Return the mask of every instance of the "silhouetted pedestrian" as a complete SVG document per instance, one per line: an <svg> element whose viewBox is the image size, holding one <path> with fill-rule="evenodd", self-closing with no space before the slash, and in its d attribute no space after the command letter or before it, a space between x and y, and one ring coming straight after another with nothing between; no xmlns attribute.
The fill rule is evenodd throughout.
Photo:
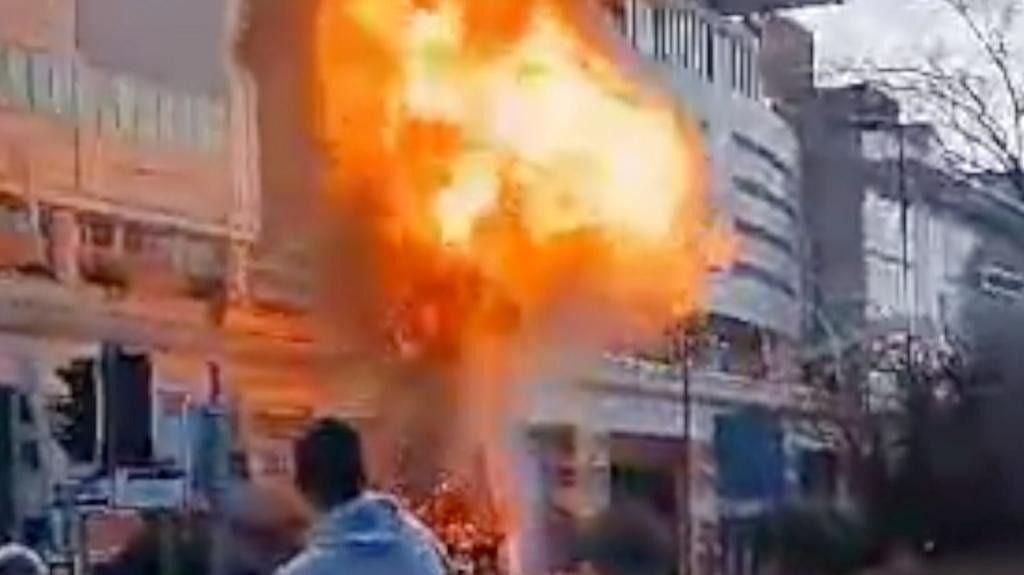
<svg viewBox="0 0 1024 575"><path fill-rule="evenodd" d="M366 491L366 477L360 437L352 427L339 421L327 419L317 422L308 434L296 444L295 455L298 487L321 514L321 519L313 529L306 549L278 573L284 575L444 575L445 569L440 546L435 537L393 499Z"/></svg>

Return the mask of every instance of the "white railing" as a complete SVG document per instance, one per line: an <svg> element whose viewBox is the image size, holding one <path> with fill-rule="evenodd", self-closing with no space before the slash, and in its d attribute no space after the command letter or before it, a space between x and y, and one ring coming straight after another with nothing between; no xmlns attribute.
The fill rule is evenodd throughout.
<svg viewBox="0 0 1024 575"><path fill-rule="evenodd" d="M222 98L207 95L189 94L125 75L109 74L87 66L72 57L25 49L14 45L0 44L0 108L5 107L44 114L70 122L103 135L151 144L210 153L223 150L227 137L227 106Z"/></svg>
<svg viewBox="0 0 1024 575"><path fill-rule="evenodd" d="M608 8L613 25L639 53L647 58L693 74L707 83L726 87L735 93L758 101L761 97L759 55L759 44L755 35L738 24L694 3L686 3L682 6L665 3L651 3L646 0L623 0L618 4L612 3Z"/></svg>
<svg viewBox="0 0 1024 575"><path fill-rule="evenodd" d="M771 374L764 378L757 379L746 375L728 373L699 366L693 368L690 375L691 393L697 401L732 403L751 403L773 408L810 411L821 409L824 397L809 386L799 381ZM677 366L620 354L608 354L591 378L597 384L617 390L681 398L683 391L683 381L681 371Z"/></svg>

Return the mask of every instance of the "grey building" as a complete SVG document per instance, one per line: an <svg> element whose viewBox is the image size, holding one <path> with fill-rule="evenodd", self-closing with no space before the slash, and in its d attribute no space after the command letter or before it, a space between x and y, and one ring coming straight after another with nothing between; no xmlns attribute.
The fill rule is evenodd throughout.
<svg viewBox="0 0 1024 575"><path fill-rule="evenodd" d="M798 132L778 100L767 95L781 67L776 60L799 53L801 48L771 44L767 29L778 22L749 3L626 1L609 5L610 22L669 87L680 105L701 125L710 162L715 209L731 224L742 249L733 268L717 277L707 325L687 339L687 362L691 366L689 394L684 393L677 349L669 341L660 349L613 355L582 382L583 396L545 393L535 406L533 424L540 430L565 430L561 443L576 444L574 458L588 471L579 477L595 500L645 497L683 527L680 548L695 573L747 574L759 568L752 538L758 519L784 501L817 493L833 499L843 490L830 445L801 432L801 422L818 408L803 388L797 359L803 347L807 240L802 198L804 161Z"/></svg>

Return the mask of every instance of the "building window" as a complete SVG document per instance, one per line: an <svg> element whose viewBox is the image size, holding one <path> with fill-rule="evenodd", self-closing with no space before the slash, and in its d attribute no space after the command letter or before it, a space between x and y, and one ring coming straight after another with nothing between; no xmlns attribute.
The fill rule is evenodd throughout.
<svg viewBox="0 0 1024 575"><path fill-rule="evenodd" d="M196 100L185 97L180 99L178 110L179 112L176 123L177 127L178 142L183 145L190 144L196 140L197 136L197 132L195 124L196 108Z"/></svg>
<svg viewBox="0 0 1024 575"><path fill-rule="evenodd" d="M109 248L113 247L114 241L114 225L112 221L105 217L99 216L89 216L85 221L82 227L83 243L90 246L102 248Z"/></svg>
<svg viewBox="0 0 1024 575"><path fill-rule="evenodd" d="M34 421L33 410L30 398L25 394L19 394L18 397L19 419L22 424L32 424Z"/></svg>
<svg viewBox="0 0 1024 575"><path fill-rule="evenodd" d="M694 64L693 69L699 73L702 77L706 77L707 69L705 60L706 46L703 35L705 30L704 23L697 14L694 21Z"/></svg>
<svg viewBox="0 0 1024 575"><path fill-rule="evenodd" d="M30 89L29 93L32 109L40 112L53 112L54 75L51 61L48 55L36 53L31 55L29 62Z"/></svg>
<svg viewBox="0 0 1024 575"><path fill-rule="evenodd" d="M735 221L736 229L743 235L771 245L776 249L790 256L794 256L795 250L791 242L784 237L771 231L764 227L744 219L740 218Z"/></svg>
<svg viewBox="0 0 1024 575"><path fill-rule="evenodd" d="M159 123L159 115L156 91L147 86L137 84L135 92L136 96L135 115L136 132L138 139L144 142L153 143L158 141Z"/></svg>
<svg viewBox="0 0 1024 575"><path fill-rule="evenodd" d="M76 70L70 61L62 59L54 67L53 71L54 75L53 92L54 111L61 116L72 118L77 118L77 96L78 91Z"/></svg>
<svg viewBox="0 0 1024 575"><path fill-rule="evenodd" d="M116 79L113 84L113 89L116 113L115 122L118 133L127 136L134 136L136 132L136 126L135 95L133 87L129 82L122 79Z"/></svg>
<svg viewBox="0 0 1024 575"><path fill-rule="evenodd" d="M140 226L133 224L129 224L125 227L123 240L125 252L131 254L139 254L143 252L145 244L142 231Z"/></svg>
<svg viewBox="0 0 1024 575"><path fill-rule="evenodd" d="M699 71L698 59L699 47L698 49L697 15L693 10L686 10L684 18L685 52L685 66L689 69Z"/></svg>
<svg viewBox="0 0 1024 575"><path fill-rule="evenodd" d="M606 3L606 10L614 27L624 36L628 37L629 33L627 17L627 11L624 3L629 0L612 0Z"/></svg>
<svg viewBox="0 0 1024 575"><path fill-rule="evenodd" d="M798 219L798 215L796 210L790 203L761 184L753 180L740 176L736 176L733 180L737 190L746 195L762 201L766 203L776 210L784 214L795 223Z"/></svg>
<svg viewBox="0 0 1024 575"><path fill-rule="evenodd" d="M1024 294L1024 275L1007 267L999 265L991 265L984 267L981 271L981 287L985 292L1006 297L1019 298Z"/></svg>
<svg viewBox="0 0 1024 575"><path fill-rule="evenodd" d="M652 8L652 15L654 51L654 55L657 60L665 60L667 57L667 50L668 44L666 34L667 30L666 21L666 9L662 8Z"/></svg>
<svg viewBox="0 0 1024 575"><path fill-rule="evenodd" d="M702 34L702 41L704 45L703 62L703 68L706 79L712 83L715 79L715 33L710 23L705 21L701 23Z"/></svg>
<svg viewBox="0 0 1024 575"><path fill-rule="evenodd" d="M654 43L653 24L654 12L653 8L641 3L638 7L638 27L635 32L640 51L644 54L649 56L653 55L655 50Z"/></svg>
<svg viewBox="0 0 1024 575"><path fill-rule="evenodd" d="M794 177L792 170L772 151L745 135L740 133L734 132L732 138L735 144L739 147L759 157L774 168L788 181L792 181Z"/></svg>
<svg viewBox="0 0 1024 575"><path fill-rule="evenodd" d="M209 103L207 123L209 123L208 134L205 149L208 151L215 152L223 148L226 138L228 118L226 106L220 101L216 100Z"/></svg>
<svg viewBox="0 0 1024 575"><path fill-rule="evenodd" d="M28 54L17 48L0 46L0 105L7 104L14 106L24 107L30 105L29 74Z"/></svg>
<svg viewBox="0 0 1024 575"><path fill-rule="evenodd" d="M174 118L173 99L168 94L161 90L157 90L155 95L156 117L156 140L162 143L168 143L173 142L173 130Z"/></svg>
<svg viewBox="0 0 1024 575"><path fill-rule="evenodd" d="M680 12L676 9L669 9L666 25L668 29L667 33L669 45L668 49L669 55L669 59L673 62L677 62L680 51L680 31L679 26Z"/></svg>
<svg viewBox="0 0 1024 575"><path fill-rule="evenodd" d="M31 233L32 229L31 222L31 215L28 208L21 199L12 196L0 195L0 232L5 232L19 234L26 234Z"/></svg>
<svg viewBox="0 0 1024 575"><path fill-rule="evenodd" d="M745 278L755 280L778 292L782 293L790 298L795 298L797 294L796 289L786 280L758 265L747 262L739 262L734 265L731 271L735 277Z"/></svg>
<svg viewBox="0 0 1024 575"><path fill-rule="evenodd" d="M41 460L38 442L32 441L27 441L20 444L20 457L22 465L27 469L31 471L36 471L40 469L41 465Z"/></svg>
<svg viewBox="0 0 1024 575"><path fill-rule="evenodd" d="M801 489L804 496L815 498L833 499L838 491L838 459L833 452L822 450L802 450L799 455L798 468Z"/></svg>

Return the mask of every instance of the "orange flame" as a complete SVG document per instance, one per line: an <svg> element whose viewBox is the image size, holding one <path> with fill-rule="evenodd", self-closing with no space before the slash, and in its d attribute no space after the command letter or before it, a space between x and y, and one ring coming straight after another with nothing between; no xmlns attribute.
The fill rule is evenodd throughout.
<svg viewBox="0 0 1024 575"><path fill-rule="evenodd" d="M717 257L723 238L712 229L706 202L703 154L696 133L669 102L631 82L609 55L572 20L568 2L508 0L477 2L466 0L336 0L323 3L319 23L317 68L322 97L319 129L331 157L331 193L342 209L361 218L374 262L375 286L393 320L387 329L402 332L403 343L419 352L458 351L475 330L468 328L498 311L515 312L497 325L487 320L482 328L514 331L539 318L574 288L654 323L695 308L704 293L707 271Z"/></svg>
<svg viewBox="0 0 1024 575"><path fill-rule="evenodd" d="M617 327L598 337L604 345L627 329L647 333L703 306L710 270L727 260L729 240L715 228L707 199L705 158L697 132L671 101L636 82L614 55L585 3L567 0L326 0L319 11L315 61L319 98L318 132L329 161L327 186L337 231L333 286L343 328L372 354L428 366L449 377L502 379L518 360L513 351L524 340L549 332L564 314L583 311ZM460 390L480 419L494 425L507 401L507 389L475 381Z"/></svg>

